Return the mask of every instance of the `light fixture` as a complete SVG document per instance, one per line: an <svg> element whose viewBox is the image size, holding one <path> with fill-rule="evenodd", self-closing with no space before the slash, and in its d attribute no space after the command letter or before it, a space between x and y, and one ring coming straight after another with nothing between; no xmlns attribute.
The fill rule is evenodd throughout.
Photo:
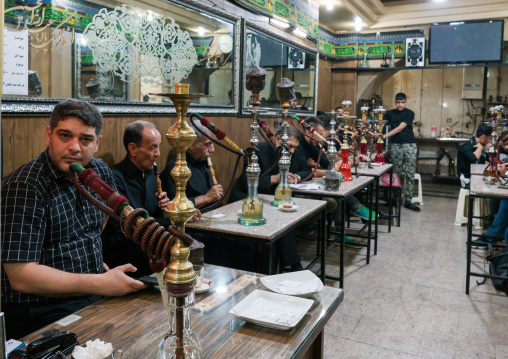
<svg viewBox="0 0 508 359"><path fill-rule="evenodd" d="M326 9L330 11L333 10L333 0L328 0L327 4L326 5Z"/></svg>
<svg viewBox="0 0 508 359"><path fill-rule="evenodd" d="M82 46L86 46L87 44L87 40L83 35L80 40L80 42Z"/></svg>
<svg viewBox="0 0 508 359"><path fill-rule="evenodd" d="M203 36L205 32L203 27L198 27L198 34L199 36Z"/></svg>
<svg viewBox="0 0 508 359"><path fill-rule="evenodd" d="M449 24L453 26L454 25L460 25L465 23L463 22L452 22Z"/></svg>
<svg viewBox="0 0 508 359"><path fill-rule="evenodd" d="M355 21L355 30L357 31L361 31L362 25L362 19L360 17L356 16Z"/></svg>
<svg viewBox="0 0 508 359"><path fill-rule="evenodd" d="M298 37L302 38L306 38L307 36L307 34L303 31L297 28L296 27L293 31L293 34Z"/></svg>
<svg viewBox="0 0 508 359"><path fill-rule="evenodd" d="M290 26L290 24L286 22L274 18L270 18L269 21L270 24L274 26L278 27L282 29L288 29Z"/></svg>

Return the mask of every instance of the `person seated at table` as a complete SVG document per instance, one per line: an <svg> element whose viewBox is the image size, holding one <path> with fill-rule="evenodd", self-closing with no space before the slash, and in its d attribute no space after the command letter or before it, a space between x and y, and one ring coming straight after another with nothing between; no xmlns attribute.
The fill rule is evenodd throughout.
<svg viewBox="0 0 508 359"><path fill-rule="evenodd" d="M169 218L164 218L164 210L169 200L165 192L158 194L154 171L154 163L160 156L161 136L153 123L139 120L127 125L124 132L123 141L127 153L124 159L112 167L115 182L119 193L128 199L133 208L144 208L150 216L155 218L158 223L165 227L171 224ZM133 275L140 277L152 274L146 252L142 251L141 247L125 237L117 221L111 220L107 224L101 236L102 238L104 261L107 265L112 267L131 262L138 270Z"/></svg>
<svg viewBox="0 0 508 359"><path fill-rule="evenodd" d="M335 108L335 112L336 112L338 116L342 116L342 118L345 114L344 110L342 106L339 106Z"/></svg>
<svg viewBox="0 0 508 359"><path fill-rule="evenodd" d="M488 236L497 237L497 238L492 238L482 237L472 241L472 245L476 248L487 248L486 242L494 244L498 243L498 238L504 237L508 246L508 238L504 233L508 234L508 200L504 199L500 201L499 208L493 222L484 235ZM501 144L500 147L500 151L498 154L499 161L501 162L498 166L498 170L502 177L506 175L508 168L508 130L500 134L499 140Z"/></svg>
<svg viewBox="0 0 508 359"><path fill-rule="evenodd" d="M307 107L302 105L303 102L302 95L300 92L295 92L295 98L290 101L290 106L289 110L291 111L295 111L299 110L304 111L308 111L308 109Z"/></svg>
<svg viewBox="0 0 508 359"><path fill-rule="evenodd" d="M470 173L471 164L485 164L487 159L487 152L485 151L486 147L490 142L493 128L483 123L478 126L475 136L461 146L457 154L457 174L460 180L462 188L470 189L470 185L471 171Z"/></svg>
<svg viewBox="0 0 508 359"><path fill-rule="evenodd" d="M315 172L314 171L314 176L319 177L323 177L329 164L329 161L323 150L319 156L320 148L319 142L315 139L304 136L303 137L295 151L299 155L306 159L309 167L313 168L318 160L319 159L319 165ZM324 137L325 132L323 123L321 119L317 117L311 116L304 121L320 135ZM307 132L305 129L304 131L306 134Z"/></svg>
<svg viewBox="0 0 508 359"><path fill-rule="evenodd" d="M192 174L191 178L187 181L186 194L189 200L193 202L196 208L200 209L219 200L223 195L223 187L219 184L213 185L212 177L207 162L207 155L215 153L215 149L212 141L197 130L195 130L197 137L193 144L187 148L186 157L187 164ZM174 198L176 191L176 186L171 174L176 162L176 158L174 158L166 164L166 166L160 176L163 190L166 191L170 199ZM199 126L199 129L212 138L216 138L214 134L202 125L193 123L192 126Z"/></svg>
<svg viewBox="0 0 508 359"><path fill-rule="evenodd" d="M20 338L40 328L64 317L90 304L104 296L119 296L146 288L145 284L130 277L125 273L137 271L131 263L109 269L103 262L101 232L107 219L105 214L80 195L70 179L69 166L75 162L86 168L93 168L111 187L116 188L112 172L101 159L93 158L101 142L102 116L96 107L84 101L70 99L58 103L51 114L50 123L46 130L46 149L36 158L14 171L2 180L1 203L2 265L2 310L5 314L7 338Z"/></svg>
<svg viewBox="0 0 508 359"><path fill-rule="evenodd" d="M293 156L294 152L300 141L300 135L294 126L289 126L288 131L288 138L287 145L289 150L291 161L288 176L288 183L294 184L310 175L311 171L306 162L301 157ZM275 250L274 259L280 258L280 267L291 267L291 271L298 271L303 269L300 258L297 251L294 233L290 232L277 241ZM276 153L268 142L260 142L257 147L259 151L257 155L260 168L260 173L263 174L271 168L278 160ZM280 170L277 164L262 178L260 178L258 186L258 193L265 194L274 195L277 187L280 182ZM243 171L233 192L231 198L231 202L235 202L243 199L247 197L248 189L248 184L246 172L247 168L247 163L245 163ZM275 135L276 144L280 145L282 141L281 137L284 131L280 128ZM271 264L273 268L277 268L277 262Z"/></svg>

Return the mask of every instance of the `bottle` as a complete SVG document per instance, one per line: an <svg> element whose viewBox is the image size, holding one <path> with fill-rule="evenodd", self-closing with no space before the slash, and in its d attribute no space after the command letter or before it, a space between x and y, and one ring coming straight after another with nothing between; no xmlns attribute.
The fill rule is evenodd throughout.
<svg viewBox="0 0 508 359"><path fill-rule="evenodd" d="M431 138L436 138L436 127L434 124L431 128Z"/></svg>

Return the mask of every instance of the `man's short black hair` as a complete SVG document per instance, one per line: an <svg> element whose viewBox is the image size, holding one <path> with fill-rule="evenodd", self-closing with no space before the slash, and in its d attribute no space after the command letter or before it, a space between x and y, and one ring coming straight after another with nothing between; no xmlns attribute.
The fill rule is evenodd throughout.
<svg viewBox="0 0 508 359"><path fill-rule="evenodd" d="M395 97L396 102L398 99L399 101L406 100L406 94L401 92L402 93L397 93Z"/></svg>
<svg viewBox="0 0 508 359"><path fill-rule="evenodd" d="M486 137L488 137L492 135L493 128L483 123L479 125L476 132L476 137L478 137L478 138L484 135L486 135Z"/></svg>
<svg viewBox="0 0 508 359"><path fill-rule="evenodd" d="M322 126L324 127L323 121L317 117L312 116L306 118L305 121L311 127L315 129L317 129L318 126Z"/></svg>
<svg viewBox="0 0 508 359"><path fill-rule="evenodd" d="M323 126L325 130L330 130L331 128L331 123L330 125L331 119L331 117L325 114L326 115L316 116L323 122Z"/></svg>
<svg viewBox="0 0 508 359"><path fill-rule="evenodd" d="M302 99L302 94L299 92L295 92L295 98L298 100Z"/></svg>
<svg viewBox="0 0 508 359"><path fill-rule="evenodd" d="M343 109L343 107L342 106L338 106L335 108L335 112L338 112L339 109Z"/></svg>
<svg viewBox="0 0 508 359"><path fill-rule="evenodd" d="M324 111L318 110L316 113L317 116L325 115L326 113Z"/></svg>
<svg viewBox="0 0 508 359"><path fill-rule="evenodd" d="M138 148L141 144L143 137L143 131L145 127L156 128L154 124L150 122L141 120L136 121L128 124L125 129L123 139L124 146L128 154L129 152L128 147L129 143L134 143Z"/></svg>
<svg viewBox="0 0 508 359"><path fill-rule="evenodd" d="M300 141L301 137L300 132L293 126L289 126L287 131L289 139L290 138L294 138ZM276 136L281 136L282 138L283 130L282 128L281 128L276 132Z"/></svg>
<svg viewBox="0 0 508 359"><path fill-rule="evenodd" d="M94 128L98 138L101 135L103 122L101 114L97 107L85 101L73 99L68 99L58 103L53 110L50 117L50 128L52 132L55 129L59 122L71 117L80 118L86 126Z"/></svg>

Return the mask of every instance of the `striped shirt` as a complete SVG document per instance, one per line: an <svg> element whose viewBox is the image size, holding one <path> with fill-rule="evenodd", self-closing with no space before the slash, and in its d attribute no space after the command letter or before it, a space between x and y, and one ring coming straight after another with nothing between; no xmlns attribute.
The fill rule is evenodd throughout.
<svg viewBox="0 0 508 359"><path fill-rule="evenodd" d="M2 261L34 262L60 270L73 273L103 273L103 265L101 232L105 214L96 208L77 192L77 188L51 160L48 148L36 158L2 179L1 208ZM2 302L7 303L49 302L58 299L26 294L13 290L4 271L2 271ZM112 172L102 160L93 157L87 167L93 169L111 186L116 189Z"/></svg>

